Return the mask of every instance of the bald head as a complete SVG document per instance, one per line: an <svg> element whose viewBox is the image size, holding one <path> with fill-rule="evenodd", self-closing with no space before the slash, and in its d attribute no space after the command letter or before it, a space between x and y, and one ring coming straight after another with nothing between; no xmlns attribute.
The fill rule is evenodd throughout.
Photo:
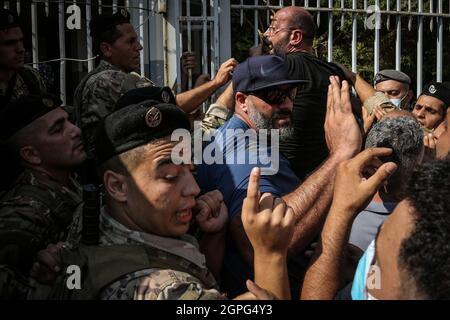
<svg viewBox="0 0 450 320"><path fill-rule="evenodd" d="M277 16L280 15L284 17L288 23L289 26L293 28L298 28L302 30L304 44L310 46L312 45L316 29L313 17L308 11L303 8L295 6L291 6L280 9L277 13Z"/></svg>

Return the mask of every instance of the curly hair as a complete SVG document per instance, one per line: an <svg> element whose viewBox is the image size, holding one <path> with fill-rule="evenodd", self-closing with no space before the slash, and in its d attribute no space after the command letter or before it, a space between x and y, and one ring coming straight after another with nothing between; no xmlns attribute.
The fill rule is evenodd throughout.
<svg viewBox="0 0 450 320"><path fill-rule="evenodd" d="M414 209L414 216L415 224L409 237L403 241L400 249L399 260L399 266L406 271L420 297L427 299L450 299L450 159L445 160L437 160L424 164L412 174L407 191L407 199Z"/></svg>

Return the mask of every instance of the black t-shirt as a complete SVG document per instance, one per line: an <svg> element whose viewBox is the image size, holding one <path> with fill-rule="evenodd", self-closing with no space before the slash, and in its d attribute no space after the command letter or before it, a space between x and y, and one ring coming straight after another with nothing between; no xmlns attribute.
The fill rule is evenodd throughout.
<svg viewBox="0 0 450 320"><path fill-rule="evenodd" d="M326 111L327 93L330 75L337 75L342 79L346 78L339 67L334 64L323 61L311 54L303 52L289 53L285 58L289 68L289 75L291 79L309 80L309 83L303 83L299 85L297 95L294 102L293 115L294 134L280 145L280 149L288 159L294 172L302 179L316 168L324 161L328 154L324 131L324 126Z"/></svg>

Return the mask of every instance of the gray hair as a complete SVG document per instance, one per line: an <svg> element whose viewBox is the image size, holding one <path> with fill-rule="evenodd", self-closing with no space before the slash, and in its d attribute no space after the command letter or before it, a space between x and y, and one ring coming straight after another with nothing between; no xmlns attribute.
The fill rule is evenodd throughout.
<svg viewBox="0 0 450 320"><path fill-rule="evenodd" d="M414 169L422 160L424 150L423 137L423 133L419 125L416 120L409 116L391 117L384 118L379 122L375 124L369 132L366 139L365 148L382 147L391 148L393 151L391 155L381 160L385 162L391 161L396 163L398 167L397 171L390 179L389 183L397 188L403 189L401 185L405 185L405 181L413 171ZM401 192L403 190L397 190Z"/></svg>

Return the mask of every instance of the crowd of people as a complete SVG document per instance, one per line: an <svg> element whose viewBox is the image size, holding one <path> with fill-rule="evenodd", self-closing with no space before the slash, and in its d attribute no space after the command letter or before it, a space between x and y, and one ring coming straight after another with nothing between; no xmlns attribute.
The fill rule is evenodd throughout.
<svg viewBox="0 0 450 320"><path fill-rule="evenodd" d="M409 75L397 70L381 70L373 80L373 85L341 64L323 61L314 55L313 44L316 26L308 10L293 6L277 10L263 37L271 52L260 52L239 63L233 57L222 64L213 79L201 74L190 84L195 61L191 52L182 55L182 92L175 95L170 87L156 87L150 79L138 74L141 46L127 10L95 16L89 24L94 50L99 57L98 66L81 80L74 93L74 106L63 106L61 100L48 92L38 72L24 64L23 32L16 13L0 8L0 146L4 160L0 198L0 299L104 299L109 300L330 299L363 300L386 299L450 299L450 111L450 83L430 81L415 100ZM220 87L224 89L203 116L196 112ZM180 133L190 133L190 141L179 141Z"/></svg>

